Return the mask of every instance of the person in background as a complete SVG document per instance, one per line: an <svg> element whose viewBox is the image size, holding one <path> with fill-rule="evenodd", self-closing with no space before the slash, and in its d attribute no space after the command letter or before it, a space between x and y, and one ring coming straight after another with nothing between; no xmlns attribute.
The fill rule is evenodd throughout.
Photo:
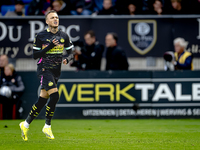
<svg viewBox="0 0 200 150"><path fill-rule="evenodd" d="M25 16L25 11L24 6L25 6L23 1L21 0L16 0L15 3L15 10L13 11L9 11L4 15L8 17L15 16Z"/></svg>
<svg viewBox="0 0 200 150"><path fill-rule="evenodd" d="M73 10L71 10L71 14L74 15L91 15L93 13L95 6L94 0L74 0L72 4L73 8L72 6Z"/></svg>
<svg viewBox="0 0 200 150"><path fill-rule="evenodd" d="M137 11L137 8L135 4L134 3L130 3L128 6L128 13L129 15L133 15L137 14L136 9Z"/></svg>
<svg viewBox="0 0 200 150"><path fill-rule="evenodd" d="M70 12L70 0L69 0L65 2L62 0L54 0L52 4L52 9L56 11L58 15L71 15Z"/></svg>
<svg viewBox="0 0 200 150"><path fill-rule="evenodd" d="M153 2L151 9L146 13L151 14L155 14L160 15L165 14L165 12L163 6L162 0L154 0L154 4Z"/></svg>
<svg viewBox="0 0 200 150"><path fill-rule="evenodd" d="M105 41L107 49L106 54L106 70L128 70L129 65L127 59L125 52L122 48L118 46L118 37L116 33L108 33L106 36Z"/></svg>
<svg viewBox="0 0 200 150"><path fill-rule="evenodd" d="M29 3L28 14L29 15L45 15L46 13L47 12L51 10L52 9L51 5L53 0L33 0Z"/></svg>
<svg viewBox="0 0 200 150"><path fill-rule="evenodd" d="M175 66L175 70L193 70L193 62L192 64L193 57L192 53L191 53L187 51L185 51L186 48L188 44L189 43L185 41L185 39L179 37L174 40L174 47L175 51L174 55L175 57L175 61L173 63Z"/></svg>
<svg viewBox="0 0 200 150"><path fill-rule="evenodd" d="M103 9L103 5L102 5L104 0L94 0L95 4L96 10L99 11ZM119 1L117 0L112 0L112 5L114 6L116 2L117 1ZM119 0L120 1L122 0ZM123 3L124 3L124 2L123 1Z"/></svg>
<svg viewBox="0 0 200 150"><path fill-rule="evenodd" d="M104 0L103 3L103 9L98 12L98 15L113 15L117 14L117 10L115 8L112 3L112 0Z"/></svg>
<svg viewBox="0 0 200 150"><path fill-rule="evenodd" d="M0 85L1 83L1 79L4 74L4 69L7 64L8 66L9 61L7 55L1 55L0 58Z"/></svg>
<svg viewBox="0 0 200 150"><path fill-rule="evenodd" d="M79 51L76 47L75 50L75 55L78 55L78 62L75 62L77 67L77 68L81 68L83 70L100 70L101 66L101 62L102 56L104 50L104 46L100 44L99 43L96 39L96 37L94 31L90 30L91 31L87 31L84 36L85 43L83 47L78 49L80 49ZM77 66L78 65L79 63L79 66Z"/></svg>
<svg viewBox="0 0 200 150"><path fill-rule="evenodd" d="M15 70L14 66L11 64L7 64L4 69L4 75L1 79L1 83L0 85L1 89L0 96L1 101L0 101L3 105L3 119L12 119L13 109L13 104L16 104L16 108L17 118L19 118L19 110L21 106L21 102L20 98L25 88L21 78L21 76L19 76ZM3 91L4 86L5 87L9 90L7 91ZM10 89L10 93L9 91ZM13 119L15 119L14 117Z"/></svg>
<svg viewBox="0 0 200 150"><path fill-rule="evenodd" d="M117 8L117 14L120 15L131 15L142 14L142 2L137 0L128 0L124 1L120 0L116 0L115 5L116 10Z"/></svg>
<svg viewBox="0 0 200 150"><path fill-rule="evenodd" d="M169 14L187 14L188 12L188 10L183 7L182 0L171 0L171 4L172 8L169 12Z"/></svg>

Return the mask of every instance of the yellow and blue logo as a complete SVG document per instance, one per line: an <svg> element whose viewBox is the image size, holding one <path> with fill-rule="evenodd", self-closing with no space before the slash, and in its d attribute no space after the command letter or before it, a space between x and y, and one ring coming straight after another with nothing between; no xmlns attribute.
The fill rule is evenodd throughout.
<svg viewBox="0 0 200 150"><path fill-rule="evenodd" d="M50 81L48 84L48 86L53 86L53 82Z"/></svg>
<svg viewBox="0 0 200 150"><path fill-rule="evenodd" d="M60 40L61 43L64 43L65 41L62 37Z"/></svg>

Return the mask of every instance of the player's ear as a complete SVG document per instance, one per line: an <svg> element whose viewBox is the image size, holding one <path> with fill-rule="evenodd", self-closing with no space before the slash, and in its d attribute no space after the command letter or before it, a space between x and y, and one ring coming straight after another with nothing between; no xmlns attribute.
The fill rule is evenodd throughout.
<svg viewBox="0 0 200 150"><path fill-rule="evenodd" d="M46 24L50 23L49 22L47 18L46 20Z"/></svg>

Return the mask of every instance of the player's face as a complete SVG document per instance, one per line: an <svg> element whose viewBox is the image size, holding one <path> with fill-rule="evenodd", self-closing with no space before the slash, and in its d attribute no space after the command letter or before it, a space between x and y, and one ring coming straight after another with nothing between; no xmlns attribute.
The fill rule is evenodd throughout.
<svg viewBox="0 0 200 150"><path fill-rule="evenodd" d="M116 42L111 34L108 34L105 39L106 48L107 47L112 47L116 46Z"/></svg>
<svg viewBox="0 0 200 150"><path fill-rule="evenodd" d="M90 34L86 34L84 37L86 44L90 46L90 45L94 44L96 40L95 41L95 37L91 37L91 35Z"/></svg>
<svg viewBox="0 0 200 150"><path fill-rule="evenodd" d="M46 22L50 27L58 27L59 23L59 19L57 13L52 13L48 14Z"/></svg>

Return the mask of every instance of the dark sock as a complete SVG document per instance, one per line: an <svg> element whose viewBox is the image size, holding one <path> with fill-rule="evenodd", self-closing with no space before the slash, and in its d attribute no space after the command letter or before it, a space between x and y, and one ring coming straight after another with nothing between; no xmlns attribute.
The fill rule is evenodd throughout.
<svg viewBox="0 0 200 150"><path fill-rule="evenodd" d="M51 120L54 114L56 103L58 102L59 98L59 93L57 92L53 93L50 95L50 100L47 105L46 108L46 122L44 122L48 125L51 125Z"/></svg>
<svg viewBox="0 0 200 150"><path fill-rule="evenodd" d="M33 105L31 110L29 114L26 119L26 122L30 124L33 120L34 119L38 116L41 110L47 102L48 99L40 97L39 97L38 101Z"/></svg>

